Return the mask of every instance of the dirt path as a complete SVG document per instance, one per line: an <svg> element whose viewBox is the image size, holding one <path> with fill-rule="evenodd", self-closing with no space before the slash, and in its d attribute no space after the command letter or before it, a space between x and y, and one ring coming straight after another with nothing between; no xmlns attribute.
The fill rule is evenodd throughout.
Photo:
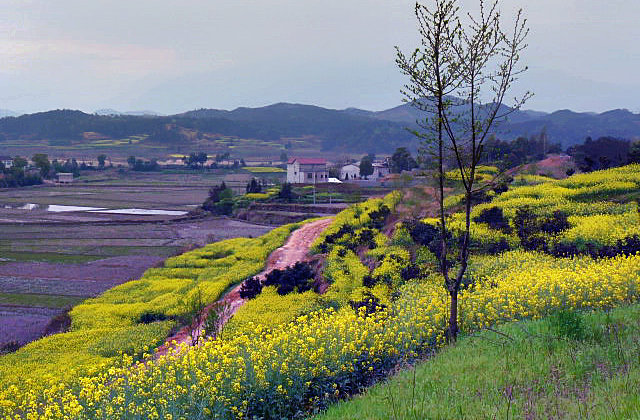
<svg viewBox="0 0 640 420"><path fill-rule="evenodd" d="M276 269L283 269L292 265L299 261L306 261L310 259L309 251L312 242L331 222L334 218L328 218L308 223L293 232L284 245L272 252L267 259L266 268L256 276L263 281L267 274ZM227 322L245 301L240 295L241 283L235 287L221 299L207 306L203 312L207 313L215 306L222 305L226 307L222 314L223 324ZM184 327L171 337L169 337L164 345L158 348L153 357L165 355L181 345L191 345L191 331L195 331L199 334L203 327L205 319L202 319L195 329L188 327Z"/></svg>

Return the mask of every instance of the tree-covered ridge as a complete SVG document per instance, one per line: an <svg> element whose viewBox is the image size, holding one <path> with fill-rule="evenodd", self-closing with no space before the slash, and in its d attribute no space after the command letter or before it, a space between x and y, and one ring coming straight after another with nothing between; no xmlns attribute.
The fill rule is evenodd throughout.
<svg viewBox="0 0 640 420"><path fill-rule="evenodd" d="M424 119L428 114L412 111L409 104L378 112L351 109L337 110L307 105L281 103L259 108L239 108L232 111L209 109L201 109L170 116L98 115L72 110L56 110L0 119L0 142L4 139L24 141L41 139L82 141L85 133L98 133L111 138L125 138L138 135L148 135L150 141L166 144L179 144L190 140L180 132L185 129L228 136L269 140L278 140L290 137L315 136L322 140L322 149L364 152L391 152L398 147L415 148L415 141L406 128L414 128L416 119ZM520 136L529 137L545 132L550 144L558 143L564 148L583 142L588 135L594 138L605 136L621 138L632 138L640 135L640 116L625 110L615 110L600 114L580 113L564 110L548 114L531 111L517 111L510 113L509 118L496 127L495 135L502 140L512 140Z"/></svg>
<svg viewBox="0 0 640 420"><path fill-rule="evenodd" d="M167 144L178 144L190 141L181 133L181 129L186 129L229 136L273 140L310 135L321 138L323 149L389 151L400 145L409 143L412 136L404 129L404 124L354 116L341 111L326 110L322 108L297 106L287 107L274 106L276 109L255 110L238 114L221 112L206 114L202 118L198 112L166 117L86 114L80 111L58 110L0 119L0 139L25 140L37 139L82 141L85 133L97 133L114 138L123 138L139 135L149 135L148 141Z"/></svg>

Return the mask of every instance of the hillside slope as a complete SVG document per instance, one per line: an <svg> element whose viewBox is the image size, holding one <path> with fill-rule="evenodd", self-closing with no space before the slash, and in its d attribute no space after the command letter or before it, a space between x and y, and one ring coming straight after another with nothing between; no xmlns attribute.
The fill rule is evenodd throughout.
<svg viewBox="0 0 640 420"><path fill-rule="evenodd" d="M258 108L238 108L231 111L212 109L201 109L170 116L112 114L108 115L91 114L70 110L57 110L13 117L0 118L0 140L6 138L19 144L41 139L82 141L86 132L97 133L113 138L126 138L132 136L149 135L150 139L167 144L189 144L192 140L187 136L180 135L180 130L185 129L197 132L251 139L286 142L288 138L311 136L320 139L323 150L334 150L363 153L369 152L390 153L401 145L416 150L418 142L406 128L415 128L417 119L422 119L426 116L408 104L377 112L352 108L337 110L308 105L280 103ZM500 113L509 113L508 118L495 127L495 132L501 139L512 140L519 136L529 137L545 130L551 143L559 143L565 148L581 142L588 136L595 138L602 136L629 138L640 137L640 114L634 114L627 110L614 110L598 114L562 110L549 114L533 111L513 111L504 105Z"/></svg>

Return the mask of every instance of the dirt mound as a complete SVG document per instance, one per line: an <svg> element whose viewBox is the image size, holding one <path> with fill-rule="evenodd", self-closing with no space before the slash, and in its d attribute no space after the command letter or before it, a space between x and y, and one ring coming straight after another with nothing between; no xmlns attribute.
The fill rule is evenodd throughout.
<svg viewBox="0 0 640 420"><path fill-rule="evenodd" d="M571 168L575 169L575 164L570 155L549 155L547 158L534 163L523 165L513 170L507 171L510 175L525 174L533 174L547 176L557 179L563 179L567 177L566 171Z"/></svg>

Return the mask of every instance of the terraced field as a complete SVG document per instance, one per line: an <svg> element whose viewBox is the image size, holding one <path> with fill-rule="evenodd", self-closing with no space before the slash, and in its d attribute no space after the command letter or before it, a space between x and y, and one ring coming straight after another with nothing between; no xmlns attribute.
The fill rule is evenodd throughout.
<svg viewBox="0 0 640 420"><path fill-rule="evenodd" d="M258 236L268 231L270 227L232 220L211 218L190 220L179 216L99 213L84 211L48 212L48 205L89 207L111 209L154 209L187 212L203 201L215 179L214 175L165 174L156 178L148 174L132 174L132 178L118 181L117 176L98 178L104 174L85 178L89 182L68 186L45 186L0 191L0 346L13 341L25 343L39 337L52 318L89 297L93 297L114 286L141 276L145 270L182 251L211 242L239 236ZM24 207L28 203L38 205Z"/></svg>

